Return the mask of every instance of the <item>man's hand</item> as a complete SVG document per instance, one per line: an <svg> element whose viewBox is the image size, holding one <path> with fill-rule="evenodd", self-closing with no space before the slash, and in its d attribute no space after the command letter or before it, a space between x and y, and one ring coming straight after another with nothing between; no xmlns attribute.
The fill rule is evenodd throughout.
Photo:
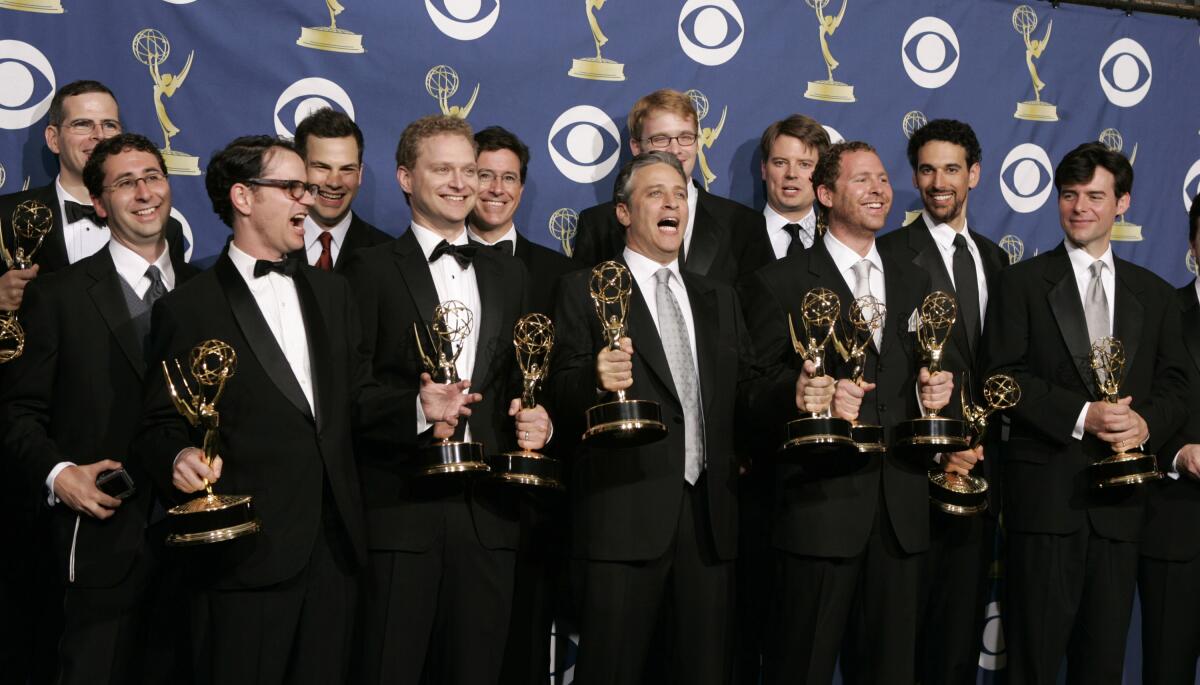
<svg viewBox="0 0 1200 685"><path fill-rule="evenodd" d="M1178 472L1197 480L1200 480L1200 444L1187 444L1181 449L1176 457L1175 465Z"/></svg>
<svg viewBox="0 0 1200 685"><path fill-rule="evenodd" d="M612 350L607 347L597 355L596 368L597 385L599 389L610 392L614 392L627 389L632 386L632 357L634 349L630 338L626 336L619 339L620 349Z"/></svg>
<svg viewBox="0 0 1200 685"><path fill-rule="evenodd" d="M1112 445L1117 450L1140 446L1149 436L1148 427L1144 419L1131 408L1132 396L1126 396L1113 403L1101 401L1089 403L1085 418L1084 427L1085 431Z"/></svg>
<svg viewBox="0 0 1200 685"><path fill-rule="evenodd" d="M0 279L0 311L18 311L22 303L25 289L29 282L36 277L40 266L35 264L27 270L9 269Z"/></svg>
<svg viewBox="0 0 1200 685"><path fill-rule="evenodd" d="M74 511L102 520L112 516L121 504L121 500L108 495L96 487L96 480L100 473L121 468L121 463L106 459L95 463L82 466L69 466L58 473L52 484L55 496Z"/></svg>
<svg viewBox="0 0 1200 685"><path fill-rule="evenodd" d="M983 446L979 445L972 449L951 453L943 454L942 465L944 472L950 473L954 473L965 476L970 474L970 472L976 465L980 461L984 460L983 450Z"/></svg>
<svg viewBox="0 0 1200 685"><path fill-rule="evenodd" d="M524 450L539 450L544 447L549 438L551 427L551 421L543 405L539 405L530 409L522 408L521 398L515 398L511 401L508 414L515 417L516 433L518 446Z"/></svg>
<svg viewBox="0 0 1200 685"><path fill-rule="evenodd" d="M920 400L926 410L935 411L940 410L948 405L953 391L953 374L943 370L931 375L926 367L921 367L918 377Z"/></svg>
<svg viewBox="0 0 1200 685"><path fill-rule="evenodd" d="M449 427L451 434L457 425L459 417L472 415L469 405L482 399L481 393L469 393L470 380L466 379L450 384L436 383L428 373L422 373L420 378L421 384L419 395L422 409L428 423L442 423Z"/></svg>
<svg viewBox="0 0 1200 685"><path fill-rule="evenodd" d="M825 411L832 403L835 392L835 379L828 376L814 376L816 369L814 361L806 360L796 382L796 406L802 412L819 413Z"/></svg>
<svg viewBox="0 0 1200 685"><path fill-rule="evenodd" d="M837 380L833 401L833 415L851 421L857 419L865 393L875 389L876 384L859 380L857 384L847 379Z"/></svg>
<svg viewBox="0 0 1200 685"><path fill-rule="evenodd" d="M205 463L203 450L192 447L185 449L176 457L173 472L173 484L175 488L185 493L192 493L205 489L205 479L210 485L216 482L220 477L223 462L219 456L215 457L210 465Z"/></svg>

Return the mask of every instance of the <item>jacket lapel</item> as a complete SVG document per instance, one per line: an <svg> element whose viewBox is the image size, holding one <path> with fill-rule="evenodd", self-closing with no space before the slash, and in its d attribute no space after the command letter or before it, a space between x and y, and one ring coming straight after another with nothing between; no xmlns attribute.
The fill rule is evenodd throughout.
<svg viewBox="0 0 1200 685"><path fill-rule="evenodd" d="M631 273L632 291L630 295L627 319L626 334L632 339L635 353L643 358L648 369L656 375L671 397L678 403L678 394L657 328L649 311L646 298L648 294L642 292ZM627 267L622 257L618 261ZM639 382L635 376L634 383Z"/></svg>
<svg viewBox="0 0 1200 685"><path fill-rule="evenodd" d="M140 378L144 376L145 364L142 341L138 339L137 331L132 321L112 258L108 249L103 249L98 253L88 259L87 272L94 280L88 291L93 303L113 335L122 351Z"/></svg>
<svg viewBox="0 0 1200 685"><path fill-rule="evenodd" d="M502 312L502 295L505 291L501 273L493 253L488 250L481 250L475 254L474 266L478 293L480 298L480 307L479 320L475 322L478 333L473 369L470 378L474 387L482 387L486 386L499 339L499 324Z"/></svg>
<svg viewBox="0 0 1200 685"><path fill-rule="evenodd" d="M1049 285L1047 300L1057 322L1063 339L1069 351L1084 387L1094 394L1095 384L1090 364L1090 341L1079 291L1065 248L1060 244L1050 256L1044 275Z"/></svg>
<svg viewBox="0 0 1200 685"><path fill-rule="evenodd" d="M707 275L719 251L716 223L712 213L706 208L708 193L702 189L697 188L698 194L696 216L693 223L690 246L682 263L682 270L701 275Z"/></svg>
<svg viewBox="0 0 1200 685"><path fill-rule="evenodd" d="M323 427L326 409L329 405L328 398L331 391L332 370L331 366L334 362L328 335L327 322L331 320L322 309L305 269L301 268L296 273L293 279L295 284L308 340L310 366L313 378L313 405L315 409L316 425L318 431Z"/></svg>
<svg viewBox="0 0 1200 685"><path fill-rule="evenodd" d="M1129 265L1122 260L1114 259L1115 273L1115 297L1113 334L1124 346L1127 369L1135 360L1141 336L1144 319L1144 308L1140 301L1143 291L1133 279L1126 278Z"/></svg>
<svg viewBox="0 0 1200 685"><path fill-rule="evenodd" d="M941 291L954 296L957 304L957 291L950 275L947 270L939 248L931 233L932 229L922 215L920 222L915 222L908 227L910 245L917 253L913 263L930 275L932 291ZM956 317L956 321L951 331L951 335L963 351L968 362L975 358L975 351L970 344L965 325L961 317Z"/></svg>
<svg viewBox="0 0 1200 685"><path fill-rule="evenodd" d="M715 385L718 365L720 361L718 352L719 348L718 342L721 330L716 293L710 287L700 284L685 274L684 283L688 292L694 324L697 360L696 364L699 376L704 415L709 415L708 411L715 399L716 393Z"/></svg>
<svg viewBox="0 0 1200 685"><path fill-rule="evenodd" d="M1182 311L1182 326L1185 344L1198 371L1200 371L1200 301L1198 301L1195 287L1196 281L1194 280L1179 291Z"/></svg>
<svg viewBox="0 0 1200 685"><path fill-rule="evenodd" d="M421 320L428 325L439 302L435 285L426 259L411 228L396 240L394 246L398 274L405 283Z"/></svg>

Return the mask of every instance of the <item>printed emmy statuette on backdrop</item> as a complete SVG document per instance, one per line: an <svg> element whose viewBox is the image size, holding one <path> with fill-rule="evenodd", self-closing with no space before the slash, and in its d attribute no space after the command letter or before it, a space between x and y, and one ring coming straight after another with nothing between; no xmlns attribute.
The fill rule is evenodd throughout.
<svg viewBox="0 0 1200 685"><path fill-rule="evenodd" d="M697 156L704 181L704 186L707 191L710 185L717 177L708 164L705 149L710 149L719 137L726 121L728 111L728 107L724 106L716 127L700 127L697 142ZM692 102L696 113L698 122L702 122L709 111L709 101L703 93L695 89L689 89L686 94Z"/></svg>
<svg viewBox="0 0 1200 685"><path fill-rule="evenodd" d="M1123 214L1118 216L1112 227L1111 240L1125 242L1138 242L1143 241L1142 226L1128 222ZM1123 138L1119 131L1113 128L1107 128L1098 136L1098 141L1111 151L1123 154ZM1128 159L1132 168L1136 160L1138 146L1136 142Z"/></svg>
<svg viewBox="0 0 1200 685"><path fill-rule="evenodd" d="M11 218L12 246L11 251L5 241L2 221L0 221L0 255L8 269L24 270L33 266L35 254L52 228L54 221L50 208L37 200L26 200L17 205ZM0 313L0 365L20 357L24 350L25 333L18 320L16 311Z"/></svg>
<svg viewBox="0 0 1200 685"><path fill-rule="evenodd" d="M476 84L473 93L465 106L450 105L449 100L458 90L460 83L459 75L453 68L447 65L438 65L431 68L427 73L425 79L426 92L437 101L441 111L444 115L464 119L468 117L479 93L480 85Z"/></svg>
<svg viewBox="0 0 1200 685"><path fill-rule="evenodd" d="M344 7L336 0L325 0L331 21L328 26L316 27L303 27L296 44L301 46L320 50L347 53L363 53L362 36L344 29L339 29L336 24L336 16L344 11Z"/></svg>
<svg viewBox="0 0 1200 685"><path fill-rule="evenodd" d="M1040 59L1048 43L1054 20L1049 21L1045 32L1040 40L1031 38L1031 34L1036 30L1038 23L1038 16L1029 5L1021 5L1014 9L1012 16L1012 24L1014 29L1021 34L1026 48L1025 59L1032 81L1035 96L1034 100L1019 102L1014 114L1015 118L1033 121L1059 121L1055 105L1041 100L1040 93L1046 84L1040 79L1034 60Z"/></svg>
<svg viewBox="0 0 1200 685"><path fill-rule="evenodd" d="M1118 486L1135 485L1162 478L1163 474L1158 468L1155 457L1141 451L1140 447L1126 449L1121 445L1113 445L1114 454L1093 463L1088 469L1093 486L1100 489ZM1090 360L1099 393L1105 402L1117 403L1125 369L1125 353L1122 341L1111 337L1102 337L1093 342L1090 353Z"/></svg>
<svg viewBox="0 0 1200 685"><path fill-rule="evenodd" d="M436 382L447 384L458 383L460 378L455 365L473 325L473 313L464 303L454 300L450 300L437 305L430 323L424 327L427 340L434 354L430 357L422 343L422 332L414 321L413 329L419 354L427 370ZM489 471L481 443L462 441L448 437L436 440L431 444L419 450L412 462L414 476L430 476L446 474L470 474Z"/></svg>
<svg viewBox="0 0 1200 685"><path fill-rule="evenodd" d="M930 500L942 511L952 515L969 516L980 513L988 508L987 495L989 486L986 480L980 476L951 473L938 468L930 471ZM985 404L979 405L970 400L968 379L964 377L960 391L960 395L964 418L971 435L968 448L973 449L981 444L990 415L1016 406L1020 402L1021 390L1016 381L1010 376L996 373L985 381L983 388Z"/></svg>
<svg viewBox="0 0 1200 685"><path fill-rule="evenodd" d="M178 360L174 362L179 384L175 383L167 363L163 361L161 367L169 394L177 411L193 426L204 428L203 449L205 463L209 464L218 456L219 416L216 406L228 381L236 371L237 355L233 348L221 340L207 340L191 349L189 370L193 381L189 382ZM165 542L171 546L187 546L228 541L258 532L262 529L251 496L216 494L206 479L205 484L206 494L167 511L169 534ZM180 385L186 395L179 393Z"/></svg>
<svg viewBox="0 0 1200 685"><path fill-rule="evenodd" d="M667 436L667 426L662 422L660 405L652 401L628 399L624 390L614 392L615 399L593 406L587 410L587 428L582 438L587 444L603 447L634 447L658 441ZM632 277L625 266L616 261L606 261L594 267L590 282L590 291L596 313L604 330L608 349L613 350L619 349L619 341L625 334L625 326L633 284Z"/></svg>
<svg viewBox="0 0 1200 685"><path fill-rule="evenodd" d="M899 423L895 432L897 445L907 450L925 453L932 457L933 453L966 449L969 442L965 423L961 420L939 416L936 410L921 405L922 417ZM957 307L954 297L946 292L936 291L927 295L920 308L916 327L919 344L924 354L925 362L930 374L940 372L943 349L955 322L957 314Z"/></svg>
<svg viewBox="0 0 1200 685"><path fill-rule="evenodd" d="M199 157L171 149L171 139L181 131L168 117L163 99L172 97L188 76L193 62L194 51L190 53L180 74L160 73L160 67L169 57L172 47L164 34L154 28L147 28L138 32L133 38L132 47L133 54L138 61L148 66L154 83L153 94L156 113L164 139L164 146L161 151L168 173L178 175L200 175Z"/></svg>
<svg viewBox="0 0 1200 685"><path fill-rule="evenodd" d="M857 385L863 378L867 348L871 343L876 332L882 328L886 319L886 308L875 296L865 295L854 300L851 304L848 315L849 327L843 325L841 331L834 333L833 340L836 348L843 361L852 363L852 370L849 380ZM886 451L885 435L882 426L863 424L855 420L851 426L852 437L859 451L863 453L881 453Z"/></svg>
<svg viewBox="0 0 1200 685"><path fill-rule="evenodd" d="M613 81L625 81L624 64L602 57L601 48L609 40L601 30L594 12L602 8L607 0L585 0L585 11L596 49L595 57L576 58L572 60L572 68L568 71L569 76L590 80Z"/></svg>
<svg viewBox="0 0 1200 685"><path fill-rule="evenodd" d="M578 214L573 208L561 208L554 211L548 220L548 229L552 237L560 242L565 256L569 257L573 256L573 242L577 232Z"/></svg>
<svg viewBox="0 0 1200 685"><path fill-rule="evenodd" d="M998 244L1003 249L1007 256L1009 265L1016 264L1022 260L1024 252L1024 243L1019 237L1010 234L1002 237Z"/></svg>
<svg viewBox="0 0 1200 685"><path fill-rule="evenodd" d="M835 17L824 14L830 0L805 0L809 7L815 11L819 26L819 39L821 50L827 69L827 80L809 81L804 96L809 99L830 102L855 102L854 86L833 79L833 73L839 64L830 51L827 38L832 37L841 24L847 8L849 0L842 0L842 6Z"/></svg>
<svg viewBox="0 0 1200 685"><path fill-rule="evenodd" d="M9 9L17 11L21 11L37 13L60 14L65 12L60 0L0 0L0 9Z"/></svg>
<svg viewBox="0 0 1200 685"><path fill-rule="evenodd" d="M816 288L805 294L801 304L801 317L805 336L803 340L798 337L791 314L788 320L790 334L795 352L804 360L813 362L815 368L814 377L825 376L825 357L827 344L834 335L834 329L840 314L840 301L836 293L824 288ZM831 408L827 406L823 411L809 413L804 411L802 416L787 423L787 438L780 448L780 452L791 458L856 450L851 423L844 419L832 416Z"/></svg>
<svg viewBox="0 0 1200 685"><path fill-rule="evenodd" d="M515 323L513 334L516 357L523 376L523 390L521 402L523 408L533 408L537 406L535 392L548 374L550 354L554 344L554 326L549 317L539 313L532 313L524 316ZM562 489L562 468L559 460L531 450L525 449L489 456L487 461L495 477L510 483L548 489Z"/></svg>

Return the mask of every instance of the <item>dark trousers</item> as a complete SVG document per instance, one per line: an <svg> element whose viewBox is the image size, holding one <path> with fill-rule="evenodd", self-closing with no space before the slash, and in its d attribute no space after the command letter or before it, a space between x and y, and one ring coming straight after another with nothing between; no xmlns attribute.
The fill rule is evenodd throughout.
<svg viewBox="0 0 1200 685"><path fill-rule="evenodd" d="M1200 556L1187 561L1166 561L1142 556L1139 561L1138 589L1141 602L1143 678L1146 685L1190 684L1196 681L1197 661L1200 656Z"/></svg>
<svg viewBox="0 0 1200 685"><path fill-rule="evenodd" d="M734 562L717 559L711 537L704 475L695 486L685 486L674 540L665 554L656 560L633 562L584 560L579 652L574 681L577 685L635 685L641 682L647 667L656 626L664 626L667 667L672 682L689 685L728 684L732 676Z"/></svg>
<svg viewBox="0 0 1200 685"><path fill-rule="evenodd" d="M7 523L0 535L0 545L4 550L0 564L0 685L47 685L54 681L57 670L57 647L63 628L61 575L50 542L53 538L49 516L45 510L36 512L19 498L6 498L0 510Z"/></svg>
<svg viewBox="0 0 1200 685"><path fill-rule="evenodd" d="M429 550L422 552L372 550L369 555L366 583L362 675L358 682L387 684L486 685L499 682L508 629L514 583L515 551L506 549L490 550L479 543L465 496L444 501L444 536Z"/></svg>
<svg viewBox="0 0 1200 685"><path fill-rule="evenodd" d="M509 629L503 664L501 681L506 685L546 685L550 674L550 635L554 621L563 615L564 602L560 601L566 584L565 498L558 492L539 498L536 493L526 493L531 496L521 505L521 540L516 555L515 580Z"/></svg>
<svg viewBox="0 0 1200 685"><path fill-rule="evenodd" d="M1008 654L1009 684L1016 685L1031 683L1054 685L1064 656L1067 660L1067 682L1090 685L1120 685L1137 574L1138 552L1136 543L1103 539L1087 525L1069 535L1008 532L1004 628Z"/></svg>
<svg viewBox="0 0 1200 685"><path fill-rule="evenodd" d="M739 685L759 685L762 674L762 659L773 578L770 524L773 481L770 465L763 460L739 479L739 533L738 558L736 563L737 611L737 647L735 657L735 682Z"/></svg>

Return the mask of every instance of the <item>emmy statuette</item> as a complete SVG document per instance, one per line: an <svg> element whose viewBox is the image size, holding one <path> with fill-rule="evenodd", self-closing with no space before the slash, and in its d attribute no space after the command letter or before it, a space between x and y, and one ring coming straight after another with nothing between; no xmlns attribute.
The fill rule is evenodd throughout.
<svg viewBox="0 0 1200 685"><path fill-rule="evenodd" d="M1089 475L1093 486L1100 489L1122 486L1135 485L1162 478L1162 474L1153 455L1143 453L1139 447L1131 450L1123 449L1113 445L1114 454L1095 462L1088 467ZM1102 337L1093 342L1090 354L1090 360L1099 393L1105 402L1117 403L1125 368L1125 353L1123 343L1116 338Z"/></svg>
<svg viewBox="0 0 1200 685"><path fill-rule="evenodd" d="M853 300L849 310L849 327L844 326L833 338L836 349L844 361L853 364L850 380L857 385L863 378L866 353L876 331L882 328L886 319L886 308L878 299L870 295L866 295ZM886 442L882 426L862 424L855 420L851 427L852 437L860 453L881 453L886 451Z"/></svg>
<svg viewBox="0 0 1200 685"><path fill-rule="evenodd" d="M803 360L813 362L815 367L814 377L825 376L825 356L827 344L834 335L834 329L840 314L840 301L836 293L824 288L816 288L805 294L801 304L801 317L805 335L802 341L797 335L793 321L789 313L789 330L794 350ZM788 457L824 455L856 449L851 423L845 419L833 417L829 406L822 411L807 413L787 423L787 438L779 450Z"/></svg>
<svg viewBox="0 0 1200 685"><path fill-rule="evenodd" d="M12 250L5 244L3 227L0 225L0 255L9 269L23 270L32 267L34 256L53 226L53 216L49 207L36 200L26 200L16 207L11 219L12 241ZM17 311L0 313L0 365L22 356L25 343L25 333L17 319Z"/></svg>
<svg viewBox="0 0 1200 685"><path fill-rule="evenodd" d="M937 469L929 471L931 502L946 514L970 516L986 511L988 504L987 500L988 484L984 478L972 475L962 475ZM1020 402L1021 390L1015 379L1008 375L996 374L986 379L983 389L985 404L979 406L969 399L968 383L964 377L960 392L964 418L971 435L968 449L973 449L981 443L991 414L1014 407Z"/></svg>
<svg viewBox="0 0 1200 685"><path fill-rule="evenodd" d="M958 451L966 448L969 442L965 423L961 420L939 416L937 411L921 406L922 417L899 423L895 432L896 444L907 450L932 455L937 452ZM920 308L920 319L917 325L918 342L923 352L930 374L937 373L941 368L943 348L951 332L957 316L957 307L954 297L946 292L936 291L927 295Z"/></svg>

